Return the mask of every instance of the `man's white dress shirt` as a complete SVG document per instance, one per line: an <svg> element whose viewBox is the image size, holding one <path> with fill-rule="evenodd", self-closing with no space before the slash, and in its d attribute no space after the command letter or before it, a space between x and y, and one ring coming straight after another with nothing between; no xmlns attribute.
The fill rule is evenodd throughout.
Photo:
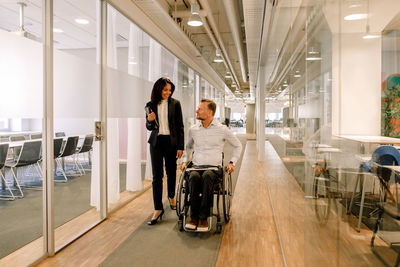
<svg viewBox="0 0 400 267"><path fill-rule="evenodd" d="M188 140L183 160L186 162L194 150L192 161L194 165L206 165L221 166L222 154L225 142L226 141L232 145L234 149L232 155L231 161L235 164L239 158L242 149L242 145L236 136L224 125L223 125L214 119L210 125L206 128L204 128L201 122L193 126L189 129Z"/></svg>

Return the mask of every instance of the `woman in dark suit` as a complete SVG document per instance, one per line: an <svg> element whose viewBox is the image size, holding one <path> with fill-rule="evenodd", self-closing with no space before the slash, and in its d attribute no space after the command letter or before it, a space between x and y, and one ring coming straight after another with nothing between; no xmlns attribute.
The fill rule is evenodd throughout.
<svg viewBox="0 0 400 267"><path fill-rule="evenodd" d="M176 176L176 160L182 156L184 145L184 129L181 106L179 101L171 97L175 89L174 84L167 78L159 78L154 85L151 96L151 101L146 104L146 128L152 132L149 139L151 160L152 164L153 178L152 186L153 190L154 213L152 219L147 224L152 225L157 223L159 218L161 221L164 211L162 202L163 182L163 158L165 162L167 177L168 197L171 209L176 209L176 203L174 198L175 194Z"/></svg>

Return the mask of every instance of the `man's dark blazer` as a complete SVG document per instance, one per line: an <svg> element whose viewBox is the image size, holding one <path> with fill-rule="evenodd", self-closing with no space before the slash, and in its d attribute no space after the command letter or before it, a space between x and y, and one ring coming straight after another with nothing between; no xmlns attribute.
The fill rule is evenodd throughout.
<svg viewBox="0 0 400 267"><path fill-rule="evenodd" d="M169 98L168 103L168 119L170 134L171 141L171 145L178 150L184 150L184 129L181 106L179 101L173 98ZM150 113L153 112L156 114L156 121L148 122L147 117L148 113L146 111L146 128L150 131L152 131L148 141L154 148L157 142L158 130L159 132L158 125L159 120L158 113L158 104L153 103L149 101L146 105L146 109L150 107Z"/></svg>

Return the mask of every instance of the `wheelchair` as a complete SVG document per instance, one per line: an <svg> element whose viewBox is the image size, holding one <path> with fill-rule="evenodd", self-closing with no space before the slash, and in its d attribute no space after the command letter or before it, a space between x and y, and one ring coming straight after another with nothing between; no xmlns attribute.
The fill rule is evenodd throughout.
<svg viewBox="0 0 400 267"><path fill-rule="evenodd" d="M183 169L179 180L176 196L176 212L179 219L178 222L178 227L180 231L197 232L197 230L188 229L185 227L187 218L188 218L190 210L189 177L191 171L196 171L215 170L221 172L223 177L218 177L214 183L213 196L210 202L210 215L207 220L208 222L208 233L211 229L213 224L213 217L216 217L217 222L216 225L216 233L221 233L222 227L220 205L220 199L222 199L223 216L224 218L225 224L229 222L231 215L231 200L233 192L232 191L232 178L230 173L223 166L194 166L192 162L189 162L185 168ZM216 213L214 213L214 200L216 203ZM222 157L222 163L223 161L223 155Z"/></svg>

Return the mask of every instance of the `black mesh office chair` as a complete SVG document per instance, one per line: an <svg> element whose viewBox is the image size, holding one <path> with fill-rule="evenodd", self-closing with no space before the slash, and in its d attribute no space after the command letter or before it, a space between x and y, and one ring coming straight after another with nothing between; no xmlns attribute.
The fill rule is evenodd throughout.
<svg viewBox="0 0 400 267"><path fill-rule="evenodd" d="M41 158L41 147L42 141L28 141L23 144L19 156L14 160L7 160L5 164L6 167L11 169L14 179L16 185L21 195L15 197L23 197L24 195L21 188L20 184L17 178L17 174L16 172L17 168L21 167L32 166L32 165L36 168ZM36 169L40 178L41 176L40 167L39 169L40 170Z"/></svg>
<svg viewBox="0 0 400 267"><path fill-rule="evenodd" d="M9 141L12 142L18 142L25 141L26 139L24 135L13 135L9 136ZM17 147L11 147L10 152L11 150L10 156L16 159L16 157L20 154L21 148L20 146L15 146Z"/></svg>
<svg viewBox="0 0 400 267"><path fill-rule="evenodd" d="M74 155L75 154L79 138L79 136L71 136L73 137L68 137L67 141L63 150L59 157L55 159L59 162L57 163L62 165L60 161L63 158ZM63 171L63 174L65 181L68 181L67 175L65 173L65 168ZM74 161L74 165L79 169L76 164L75 159Z"/></svg>
<svg viewBox="0 0 400 267"><path fill-rule="evenodd" d="M79 147L77 148L76 153L78 158L77 162L84 174L85 172L85 170L83 166L79 161L79 154L88 153L88 157L89 167L91 162L90 157L91 157L90 153L92 150L93 145L94 137L93 135L86 135L83 144Z"/></svg>
<svg viewBox="0 0 400 267"><path fill-rule="evenodd" d="M26 139L24 135L12 135L9 137L9 141L12 142L21 141L25 141Z"/></svg>
<svg viewBox="0 0 400 267"><path fill-rule="evenodd" d="M59 169L64 177L66 177L63 167L57 159L61 156L61 154L63 143L63 138L55 138L54 141L53 148L55 165L54 166L55 176L57 176L57 169ZM55 182L57 182L60 180L56 180L55 178ZM62 181L65 182L66 180Z"/></svg>
<svg viewBox="0 0 400 267"><path fill-rule="evenodd" d="M3 173L4 173L5 162L6 162L8 152L9 144L0 144L0 174L2 182L3 182L2 187L3 190L6 190L10 193L7 195L0 195L0 199L5 200L13 200L16 198L15 197L7 182Z"/></svg>
<svg viewBox="0 0 400 267"><path fill-rule="evenodd" d="M38 133L34 134L30 134L30 139L33 140L38 139L42 139L42 134L41 133Z"/></svg>
<svg viewBox="0 0 400 267"><path fill-rule="evenodd" d="M56 132L55 135L55 137L65 137L65 135L66 137L65 132Z"/></svg>
<svg viewBox="0 0 400 267"><path fill-rule="evenodd" d="M384 229L381 224L383 215L388 215L386 220L392 218L398 223L400 222L400 213L398 197L398 187L400 180L399 173L391 169L391 166L399 166L400 162L400 153L396 148L389 146L381 146L382 153L378 154L374 152L373 157L375 163L372 165L371 170L379 180L380 186L380 199L377 204L378 210L378 216L371 241L371 250L387 265L386 261L378 254L374 247L374 241L377 235L387 244L398 253L395 265L393 266L399 266L400 262L400 232L396 229ZM390 189L392 183L396 192L396 196L395 198Z"/></svg>

